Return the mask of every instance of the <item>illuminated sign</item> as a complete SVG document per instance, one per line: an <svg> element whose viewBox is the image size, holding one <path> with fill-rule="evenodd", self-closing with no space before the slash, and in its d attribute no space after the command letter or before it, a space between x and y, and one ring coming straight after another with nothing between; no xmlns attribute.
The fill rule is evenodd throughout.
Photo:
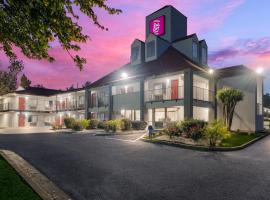
<svg viewBox="0 0 270 200"><path fill-rule="evenodd" d="M165 18L164 16L160 16L156 18L152 20L151 19L149 26L150 24L150 33L155 34L153 35L159 36L163 35L165 32Z"/></svg>

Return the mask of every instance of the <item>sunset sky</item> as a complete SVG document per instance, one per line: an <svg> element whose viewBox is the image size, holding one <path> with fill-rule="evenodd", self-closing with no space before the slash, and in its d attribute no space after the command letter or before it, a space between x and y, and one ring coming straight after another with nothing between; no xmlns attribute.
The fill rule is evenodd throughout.
<svg viewBox="0 0 270 200"><path fill-rule="evenodd" d="M56 45L50 50L50 54L54 56L56 61L52 63L42 60L29 60L19 54L25 65L24 73L31 79L33 84L40 84L50 88L59 88L63 89L70 86L79 84L79 86L86 81L94 81L108 73L116 69L129 62L130 49L130 45L135 38L145 40L145 16L168 4L172 5L188 17L188 34L197 33L198 39L204 39L208 42L209 56L209 65L215 68L228 66L242 64L254 69L262 66L265 70L265 91L270 92L270 28L269 24L270 14L269 10L270 6L270 1L266 0L254 1L256 0L146 0L108 0L108 4L113 7L122 9L123 13L119 15L112 16L107 14L103 11L96 9L100 22L104 25L109 28L109 31L103 31L94 26L89 18L81 14L79 23L83 28L83 32L90 36L91 40L86 43L81 45L82 49L79 54L87 59L87 63L81 73L66 52ZM1 61L0 68L5 69L8 63L3 52L1 52L0 57Z"/></svg>

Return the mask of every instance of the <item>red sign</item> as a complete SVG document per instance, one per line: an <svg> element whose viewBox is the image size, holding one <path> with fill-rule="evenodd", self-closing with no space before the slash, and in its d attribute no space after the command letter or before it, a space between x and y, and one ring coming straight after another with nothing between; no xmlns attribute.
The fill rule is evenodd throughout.
<svg viewBox="0 0 270 200"><path fill-rule="evenodd" d="M163 35L165 32L165 18L164 16L160 16L150 21L149 27L150 29L150 33L155 34L153 35L159 36Z"/></svg>

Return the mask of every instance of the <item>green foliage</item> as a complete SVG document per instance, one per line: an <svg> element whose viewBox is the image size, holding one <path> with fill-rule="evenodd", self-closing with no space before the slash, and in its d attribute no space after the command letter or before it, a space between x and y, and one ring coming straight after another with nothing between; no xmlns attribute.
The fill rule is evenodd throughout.
<svg viewBox="0 0 270 200"><path fill-rule="evenodd" d="M132 126L131 120L127 119L121 119L121 129L125 131L128 130L130 130Z"/></svg>
<svg viewBox="0 0 270 200"><path fill-rule="evenodd" d="M0 155L0 189L0 199L3 200L41 200L41 199L32 189L17 173Z"/></svg>
<svg viewBox="0 0 270 200"><path fill-rule="evenodd" d="M53 130L57 130L62 129L62 125L58 124L52 124L52 128Z"/></svg>
<svg viewBox="0 0 270 200"><path fill-rule="evenodd" d="M132 121L131 124L133 130L144 130L146 128L147 124L146 122L142 121Z"/></svg>
<svg viewBox="0 0 270 200"><path fill-rule="evenodd" d="M229 135L227 135L229 136L221 140L220 146L225 147L231 147L240 146L260 136L259 134L254 134L256 133L251 134L243 133L233 133Z"/></svg>
<svg viewBox="0 0 270 200"><path fill-rule="evenodd" d="M182 120L180 127L181 132L183 132L187 138L190 138L196 141L201 138L202 138L203 134L203 129L207 124L208 123L202 120L192 119L187 119L183 121Z"/></svg>
<svg viewBox="0 0 270 200"><path fill-rule="evenodd" d="M180 124L177 122L169 122L171 123L167 123L166 126L165 131L164 129L165 134L169 135L171 139L173 136L180 136L181 134Z"/></svg>
<svg viewBox="0 0 270 200"><path fill-rule="evenodd" d="M70 117L66 117L65 119L64 117L64 123L66 128L71 129L74 123L75 123L75 119Z"/></svg>
<svg viewBox="0 0 270 200"><path fill-rule="evenodd" d="M98 127L99 121L96 119L91 119L90 118L89 123L88 129L96 129Z"/></svg>
<svg viewBox="0 0 270 200"><path fill-rule="evenodd" d="M43 0L45 1L35 0L24 1L18 0L11 1L1 1L0 4L0 39L1 47L9 58L17 58L12 47L15 46L19 48L26 57L33 59L45 59L51 62L55 59L49 54L48 50L52 47L50 43L57 41L63 49L67 51L68 54L80 69L81 70L86 60L78 55L72 55L72 53L80 50L78 43L85 43L89 37L82 33L82 27L78 25L79 17L79 13L85 13L95 25L103 30L109 30L101 25L95 12L95 8L99 8L104 10L111 15L121 13L121 10L109 7L104 0L78 0L74 1L66 0Z"/></svg>
<svg viewBox="0 0 270 200"><path fill-rule="evenodd" d="M21 78L20 85L21 87L25 88L29 88L31 85L31 79L30 81L24 73Z"/></svg>
<svg viewBox="0 0 270 200"><path fill-rule="evenodd" d="M8 68L8 71L0 71L0 95L1 95L15 91L17 86L17 77L19 73L23 70L23 66L21 61L18 61L13 58L11 59L10 60L10 64ZM0 37L1 39L1 34Z"/></svg>
<svg viewBox="0 0 270 200"><path fill-rule="evenodd" d="M217 99L222 103L223 115L224 124L226 125L228 130L232 129L231 128L234 112L236 106L238 102L243 100L244 96L243 92L233 88L226 88L219 90L217 93Z"/></svg>
<svg viewBox="0 0 270 200"><path fill-rule="evenodd" d="M87 129L85 128L89 127L89 120L85 119L82 119L78 121L80 125L81 125L83 129Z"/></svg>
<svg viewBox="0 0 270 200"><path fill-rule="evenodd" d="M209 145L212 146L216 146L218 141L219 141L229 136L230 132L228 131L227 130L226 126L224 126L221 120L215 120L210 124L205 127L203 133L204 131L204 135L209 141Z"/></svg>
<svg viewBox="0 0 270 200"><path fill-rule="evenodd" d="M106 122L104 121L99 121L97 127L97 128L101 129L105 129L106 125Z"/></svg>
<svg viewBox="0 0 270 200"><path fill-rule="evenodd" d="M76 121L73 123L72 130L77 131L82 131L84 127L82 125L80 122L81 121Z"/></svg>
<svg viewBox="0 0 270 200"><path fill-rule="evenodd" d="M112 131L112 132L116 132L116 131L121 129L121 124L122 124L121 120L110 120L106 122L105 129L107 132Z"/></svg>

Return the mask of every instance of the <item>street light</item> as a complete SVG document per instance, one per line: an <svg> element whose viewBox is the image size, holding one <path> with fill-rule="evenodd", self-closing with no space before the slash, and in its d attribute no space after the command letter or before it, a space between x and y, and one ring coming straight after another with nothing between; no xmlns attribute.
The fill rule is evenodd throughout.
<svg viewBox="0 0 270 200"><path fill-rule="evenodd" d="M209 74L213 74L214 72L214 70L213 69L209 69L208 73L209 71Z"/></svg>
<svg viewBox="0 0 270 200"><path fill-rule="evenodd" d="M260 67L256 69L256 73L258 74L262 74L264 70L262 67Z"/></svg>
<svg viewBox="0 0 270 200"><path fill-rule="evenodd" d="M128 74L124 72L121 74L121 76L123 79L127 79L128 78Z"/></svg>

